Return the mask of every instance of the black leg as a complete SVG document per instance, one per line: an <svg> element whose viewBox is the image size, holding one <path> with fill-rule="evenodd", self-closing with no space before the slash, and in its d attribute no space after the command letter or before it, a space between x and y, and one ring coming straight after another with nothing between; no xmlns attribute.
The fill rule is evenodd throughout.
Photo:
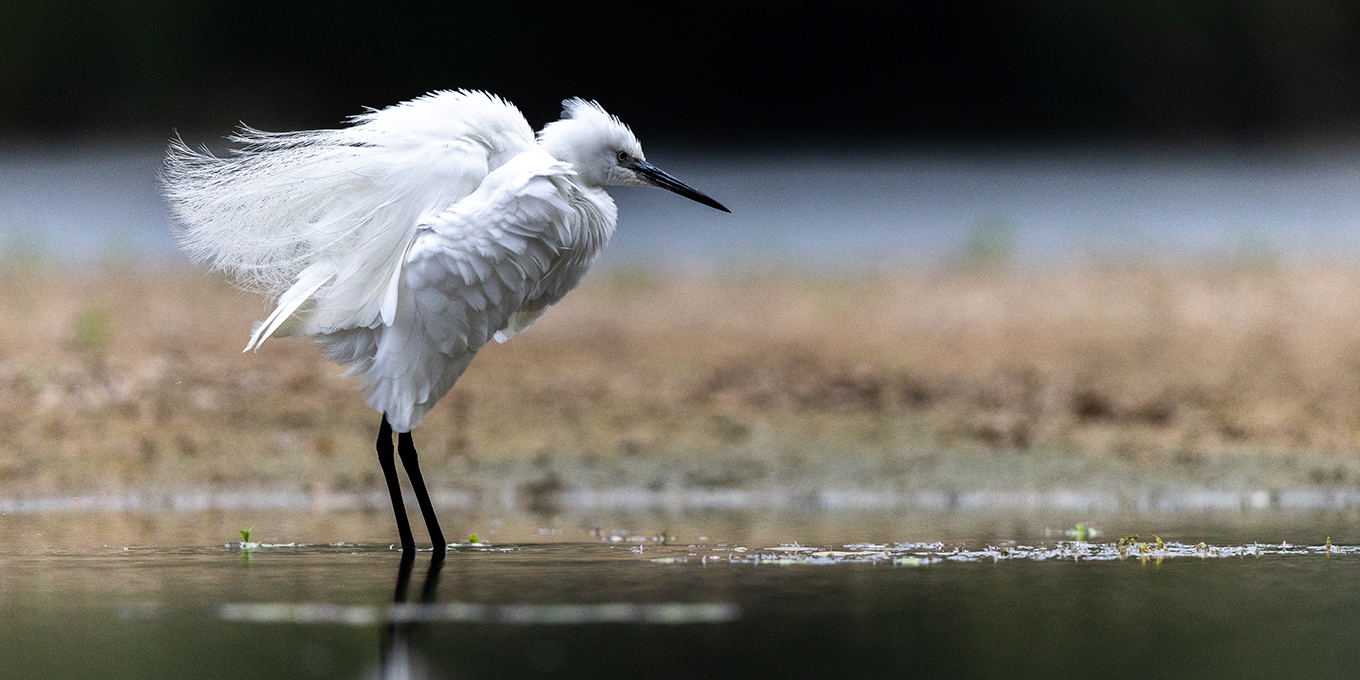
<svg viewBox="0 0 1360 680"><path fill-rule="evenodd" d="M410 432L398 433L398 452L415 493L433 545L435 561L443 559L447 548L447 543L440 528L420 470L417 454Z"/></svg>
<svg viewBox="0 0 1360 680"><path fill-rule="evenodd" d="M416 550L405 508L395 466L391 427L384 414L376 445L379 461L383 471L391 499L403 551L407 552Z"/></svg>

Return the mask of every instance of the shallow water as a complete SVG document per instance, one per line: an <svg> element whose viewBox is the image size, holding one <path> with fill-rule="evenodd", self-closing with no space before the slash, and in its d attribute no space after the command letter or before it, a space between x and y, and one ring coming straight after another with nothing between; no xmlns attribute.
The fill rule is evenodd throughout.
<svg viewBox="0 0 1360 680"><path fill-rule="evenodd" d="M829 514L814 522L791 514L678 517L459 517L497 537L491 544L457 546L437 574L430 571L430 553L418 553L402 586L402 555L377 541L337 544L336 533L380 537L391 520L365 512L274 514L256 514L274 527L251 537L263 544L248 550L225 538L246 516L188 513L143 517L88 515L0 517L0 655L9 678L40 677L374 677L386 663L389 677L731 677L885 674L1044 677L1062 675L1278 677L1342 672L1359 661L1360 611L1360 533L1353 515L1133 516L1098 518L1078 529L1060 517L947 516L906 518L876 514ZM1141 534L1121 558L1115 541L1134 531Z"/></svg>

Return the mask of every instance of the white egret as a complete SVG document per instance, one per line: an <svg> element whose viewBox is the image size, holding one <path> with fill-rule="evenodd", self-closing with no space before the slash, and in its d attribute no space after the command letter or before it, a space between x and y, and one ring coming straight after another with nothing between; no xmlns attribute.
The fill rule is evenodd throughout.
<svg viewBox="0 0 1360 680"><path fill-rule="evenodd" d="M493 337L502 342L526 328L579 283L616 228L617 211L605 185L654 185L725 212L721 204L648 163L633 132L594 101L566 100L562 118L535 135L518 109L496 96L475 91L442 91L354 117L346 128L269 134L243 126L230 140L243 146L224 158L191 149L178 139L171 144L163 177L182 247L192 256L232 275L241 287L278 300L273 312L256 325L245 350L258 350L269 337L314 336L328 359L348 367L347 375L359 375L370 406L382 414L377 447L405 553L415 549L395 469L391 432L398 432L398 452L419 504L438 558L447 547L422 478L410 432L455 383L481 347Z"/></svg>

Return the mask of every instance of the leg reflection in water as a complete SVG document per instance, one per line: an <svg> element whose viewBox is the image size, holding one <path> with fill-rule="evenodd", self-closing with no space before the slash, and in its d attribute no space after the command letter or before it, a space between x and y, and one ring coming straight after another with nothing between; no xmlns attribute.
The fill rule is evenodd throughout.
<svg viewBox="0 0 1360 680"><path fill-rule="evenodd" d="M408 594L416 553L412 551L403 551L398 572L390 620L384 632L381 644L377 677L386 680L412 680L429 676L425 663L416 652L414 644L416 634L421 624L419 607L433 603L436 598L440 573L444 563L442 556L436 554L427 571L420 595L419 604L412 606L407 603Z"/></svg>

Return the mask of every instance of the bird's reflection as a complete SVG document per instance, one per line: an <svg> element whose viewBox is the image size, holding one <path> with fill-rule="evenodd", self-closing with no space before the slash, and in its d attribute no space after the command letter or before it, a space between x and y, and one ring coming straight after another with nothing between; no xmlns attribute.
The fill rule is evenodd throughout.
<svg viewBox="0 0 1360 680"><path fill-rule="evenodd" d="M415 557L415 551L403 551L396 582L390 621L385 628L380 647L378 672L375 677L385 680L403 680L430 677L428 666L415 649L415 638L422 624L419 607L433 603L436 597L440 575L444 562L441 555L436 554L429 565L420 593L418 605L411 606L407 601Z"/></svg>

